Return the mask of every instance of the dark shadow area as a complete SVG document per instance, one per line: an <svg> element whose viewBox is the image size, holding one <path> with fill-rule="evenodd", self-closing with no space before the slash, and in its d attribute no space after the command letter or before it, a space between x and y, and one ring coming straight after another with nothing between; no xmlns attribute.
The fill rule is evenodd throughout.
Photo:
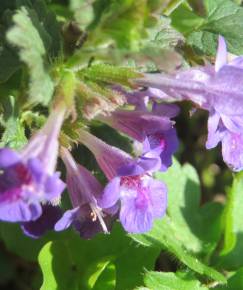
<svg viewBox="0 0 243 290"><path fill-rule="evenodd" d="M7 250L2 242L0 242L0 273L1 271L0 278L0 290L35 290L40 288L42 276L37 263L25 260L12 253Z"/></svg>
<svg viewBox="0 0 243 290"><path fill-rule="evenodd" d="M167 252L162 251L160 255L156 261L155 267L155 271L171 272L175 272L178 270L179 266L179 264L176 258L171 254Z"/></svg>
<svg viewBox="0 0 243 290"><path fill-rule="evenodd" d="M209 200L213 200L216 194L225 194L225 186L230 186L232 182L232 174L223 161L221 151L221 147L219 144L215 149L207 150L205 147L205 143L207 139L207 126L208 112L201 110L197 110L191 115L193 109L193 105L188 102L184 102L179 105L181 109L181 113L176 118L176 127L180 143L180 148L176 155L181 164L188 163L195 167L199 175L201 186L203 203Z"/></svg>

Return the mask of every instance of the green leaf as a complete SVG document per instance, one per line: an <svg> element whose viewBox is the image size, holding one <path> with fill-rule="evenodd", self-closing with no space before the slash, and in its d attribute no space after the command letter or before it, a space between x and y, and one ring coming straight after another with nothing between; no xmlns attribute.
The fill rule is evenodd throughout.
<svg viewBox="0 0 243 290"><path fill-rule="evenodd" d="M12 50L12 49L6 46L7 45L2 45L0 48L0 83L6 82L21 66L20 62L17 56Z"/></svg>
<svg viewBox="0 0 243 290"><path fill-rule="evenodd" d="M191 10L189 9L188 5L182 4L171 14L172 25L179 31L185 35L187 35L192 32L196 30L203 24L205 20L197 15Z"/></svg>
<svg viewBox="0 0 243 290"><path fill-rule="evenodd" d="M72 246L72 242L64 241L56 241L54 242L49 242L44 246L40 252L38 259L43 275L43 282L41 290L46 290L53 289L64 290L68 289L73 290L79 289L96 290L111 290L115 289L115 278L116 274L115 269L115 265L111 262L110 258L105 258L90 264L86 264L86 267L84 276L81 280L82 274L76 263L75 259L73 259L73 255L75 255L70 247ZM79 287L79 284L83 284L82 288Z"/></svg>
<svg viewBox="0 0 243 290"><path fill-rule="evenodd" d="M93 41L102 43L107 42L116 42L118 48L131 50L136 51L139 49L139 40L143 37L144 31L144 23L146 19L147 15L147 1L143 0L138 1L134 0L126 0L122 1L97 1L94 5L95 18L93 23L91 23L91 28L95 28L92 32L90 37Z"/></svg>
<svg viewBox="0 0 243 290"><path fill-rule="evenodd" d="M221 285L223 286L216 287L212 289L217 290L232 290L243 289L243 268L241 268L238 270L232 275L230 277L227 282L227 286Z"/></svg>
<svg viewBox="0 0 243 290"><path fill-rule="evenodd" d="M216 203L208 203L201 207L200 206L201 195L199 178L195 170L191 165L187 164L182 167L181 166L178 161L174 160L173 165L166 173L157 173L156 177L164 182L168 187L168 207L167 211L169 216L173 223L172 225L175 230L179 240L184 244L187 249L195 253L199 253L210 254L215 248L220 238L221 232L221 218L222 208L220 204Z"/></svg>
<svg viewBox="0 0 243 290"><path fill-rule="evenodd" d="M25 260L36 262L39 253L42 247L50 240L61 240L66 238L66 232L60 233L51 232L42 237L38 239L34 239L29 237L25 235L21 229L19 224L9 223L1 223L0 227L1 239L4 243L6 248L11 252L17 255Z"/></svg>
<svg viewBox="0 0 243 290"><path fill-rule="evenodd" d="M144 40L145 45L150 45L148 46L156 47L162 49L170 49L176 46L178 43L183 41L184 39L183 35L177 31L171 26L171 22L169 18L161 17L158 21L157 25L150 29L149 30L148 39Z"/></svg>
<svg viewBox="0 0 243 290"><path fill-rule="evenodd" d="M182 59L181 55L175 51L175 47L185 41L183 35L176 30L171 26L170 19L165 17L161 17L156 19L156 23L152 27L147 29L146 37L140 41L140 51L133 53L134 52L127 53L130 62L137 68L138 66L141 72L142 68L145 72L153 71L151 72L158 71L172 72L181 65Z"/></svg>
<svg viewBox="0 0 243 290"><path fill-rule="evenodd" d="M10 25L12 25L12 19L13 13L11 10L12 8L13 10L15 5L12 0L8 1L3 0L3 4L1 0L0 16L1 14L0 36L0 83L4 83L5 82L21 67L21 63L18 56L17 51L7 42L6 37L6 32ZM4 7L6 9L1 9ZM7 2L9 3L4 3Z"/></svg>
<svg viewBox="0 0 243 290"><path fill-rule="evenodd" d="M227 41L229 51L236 54L243 54L243 25L242 21L243 13L243 8L239 6L232 1L228 0L204 0L204 4L206 12L206 16L202 18L198 16L185 5L180 5L172 14L172 23L178 30L183 32L188 37L188 44L207 54L215 54L218 35L224 36Z"/></svg>
<svg viewBox="0 0 243 290"><path fill-rule="evenodd" d="M20 58L27 66L29 70L30 77L29 92L29 103L41 103L47 105L51 98L54 90L54 86L50 77L45 69L44 57L46 53L44 45L42 40L37 30L34 25L26 8L22 7L13 17L13 21L15 25L7 32L7 38L10 43L15 46L19 48L19 54Z"/></svg>
<svg viewBox="0 0 243 290"><path fill-rule="evenodd" d="M26 260L32 261L36 261L39 252L46 240L44 239L40 239L36 240L25 236L21 230L19 225L15 224L2 223L0 229L1 234L1 238L4 242L7 249L13 253L25 259Z"/></svg>
<svg viewBox="0 0 243 290"><path fill-rule="evenodd" d="M4 120L2 125L4 126L4 131L1 139L0 146L3 147L7 146L14 149L19 149L23 147L27 142L27 139L25 135L25 130L23 125L18 115L18 109L15 101L13 97L11 96L7 98L2 102L2 103L4 107L4 116L3 118Z"/></svg>
<svg viewBox="0 0 243 290"><path fill-rule="evenodd" d="M49 62L53 57L57 57L60 53L62 45L61 41L60 26L56 20L55 15L47 7L44 0L27 1L23 0L3 0L1 2L0 13L1 17L0 38L0 82L4 82L8 80L22 65L19 58L17 49L13 47L7 43L6 38L6 31L13 25L12 17L16 10L24 5L27 11L33 25L37 30L42 40L45 47L47 57ZM16 46L19 48L19 45Z"/></svg>
<svg viewBox="0 0 243 290"><path fill-rule="evenodd" d="M187 39L187 43L193 47L200 52L202 52L206 54L207 55L215 55L217 47L218 35L207 31L200 31L196 32L193 32L189 35Z"/></svg>
<svg viewBox="0 0 243 290"><path fill-rule="evenodd" d="M135 78L137 78L141 75L133 69L129 67L116 67L114 66L101 63L98 63L86 68L79 71L80 76L83 77L87 78L90 80L95 81L99 81L107 83L116 84L122 84L128 86L130 85L130 79Z"/></svg>
<svg viewBox="0 0 243 290"><path fill-rule="evenodd" d="M169 2L164 10L164 14L168 16L169 15L181 4L185 2L185 0L169 0L171 1L167 1Z"/></svg>
<svg viewBox="0 0 243 290"><path fill-rule="evenodd" d="M150 288L148 289L155 290L205 290L209 289L205 287L201 285L201 284L198 280L193 277L191 277L187 274L183 273L174 273L170 272L166 273L160 272L147 272L144 279L145 285L146 286Z"/></svg>
<svg viewBox="0 0 243 290"><path fill-rule="evenodd" d="M87 288L90 289L97 290L101 290L105 289L107 290L111 290L115 289L116 279L116 269L111 257L105 257L91 265L88 269L84 280L87 281Z"/></svg>
<svg viewBox="0 0 243 290"><path fill-rule="evenodd" d="M43 0L35 0L28 10L30 14L33 23L35 27L38 31L41 37L45 47L49 62L53 60L53 58L58 57L62 51L61 25L56 21L56 16L53 12L48 9L48 7Z"/></svg>
<svg viewBox="0 0 243 290"><path fill-rule="evenodd" d="M228 269L236 269L243 266L242 254L243 248L243 227L242 220L243 216L242 209L243 197L242 193L243 187L243 173L239 173L235 175L233 183L232 188L228 193L227 202L224 214L225 225L224 242L224 246L221 253L221 257L218 262L224 267Z"/></svg>
<svg viewBox="0 0 243 290"><path fill-rule="evenodd" d="M142 285L142 273L145 269L152 270L156 259L159 253L158 249L139 246L126 236L119 226L115 226L112 231L111 235L107 235L101 234L89 241L83 240L77 235L70 236L70 239L62 242L62 246L57 247L63 247L64 242L66 249L60 250L54 250L56 246L56 242L52 242L48 251L43 248L48 257L39 260L42 270L44 278L44 283L41 290L58 289L65 289L66 282L73 275L73 285L79 284L79 289L86 290L94 289L97 290L106 289L125 290L131 290L138 285ZM65 271L59 268L62 260L65 260ZM56 265L53 270L51 274L51 269L52 265ZM75 274L72 273L72 269L75 269ZM65 288L56 288L57 286ZM52 284L48 283L52 280ZM69 287L68 289L73 289Z"/></svg>
<svg viewBox="0 0 243 290"><path fill-rule="evenodd" d="M186 245L181 243L181 235L177 234L176 229L174 229L173 223L167 215L162 220L158 220L154 223L154 227L149 233L140 235L132 235L132 238L140 244L150 247L156 247L161 249L166 250L173 254L179 261L187 266L194 271L202 275L209 277L214 280L224 283L226 283L226 280L224 276L213 268L208 266L203 263L195 256L191 253L187 251L185 247Z"/></svg>
<svg viewBox="0 0 243 290"><path fill-rule="evenodd" d="M47 5L45 0L16 0L16 5L18 9L24 6L28 13L34 26L37 30L42 40L45 47L46 53L48 57L48 61L52 61L54 57L58 57L62 49L61 29L61 25L57 22L56 16L50 9Z"/></svg>
<svg viewBox="0 0 243 290"><path fill-rule="evenodd" d="M7 147L5 146L15 149L20 149L27 143L27 139L25 135L25 131L23 125L20 121L19 118L13 116L9 118L5 125L7 127L6 128L2 136L0 144L0 147Z"/></svg>
<svg viewBox="0 0 243 290"><path fill-rule="evenodd" d="M81 28L86 28L94 19L94 13L92 3L91 1L90 3L84 0L70 0L70 10L73 12L74 16L75 19Z"/></svg>
<svg viewBox="0 0 243 290"><path fill-rule="evenodd" d="M144 269L153 269L155 261L159 253L159 249L154 249L139 247L128 237L124 233L120 226L116 225L113 229L111 235L107 236L102 234L89 241L83 241L78 237L73 242L71 247L75 253L79 253L79 257L77 263L82 270L84 271L88 264L93 263L93 261L98 261L104 257L113 257L113 262L116 268L116 290L132 289L136 286L142 284L142 273Z"/></svg>
<svg viewBox="0 0 243 290"><path fill-rule="evenodd" d="M39 254L38 260L43 274L43 283L40 290L50 290L48 289L57 290L67 290L65 289L74 290L78 290L77 272L73 261L68 248L64 242L59 241L57 242L50 242L45 245L42 249Z"/></svg>
<svg viewBox="0 0 243 290"><path fill-rule="evenodd" d="M239 54L243 54L243 39L242 41L243 33L243 25L242 21L243 13L243 8L232 2L233 1L217 0L215 1L205 0L205 4L206 10L208 14L208 19L207 23L203 27L205 31L207 31L224 36L227 40L228 48L232 53Z"/></svg>

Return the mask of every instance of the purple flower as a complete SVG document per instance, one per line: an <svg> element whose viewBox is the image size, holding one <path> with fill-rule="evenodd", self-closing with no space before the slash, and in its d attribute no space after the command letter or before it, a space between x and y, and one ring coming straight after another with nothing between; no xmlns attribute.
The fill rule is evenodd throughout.
<svg viewBox="0 0 243 290"><path fill-rule="evenodd" d="M80 165L76 164L73 158L67 149L62 148L62 158L66 166L67 172L67 186L70 196L71 201L74 208L66 211L60 220L56 223L55 228L56 231L60 231L66 229L70 226L73 225L83 238L90 238L97 233L102 231L106 233L108 232L107 227L105 221L110 224L110 217L99 208L97 204L97 199L101 196L103 189L101 185L97 180L87 169Z"/></svg>
<svg viewBox="0 0 243 290"><path fill-rule="evenodd" d="M221 114L232 116L241 115L243 112L242 100L243 96L242 88L243 84L242 74L243 70L243 57L238 57L231 62L227 64L227 54L225 40L221 37L219 37L219 43L215 66L209 65L202 67L197 67L177 72L173 75L157 74L148 74L144 76L144 79L140 79L135 82L140 85L152 87L159 89L171 96L176 100L183 100L187 99L192 101L202 108L207 109L213 108Z"/></svg>
<svg viewBox="0 0 243 290"><path fill-rule="evenodd" d="M243 140L243 118L238 116L234 117L230 117L223 115L221 115L214 110L212 110L209 115L208 124L208 138L206 144L206 148L209 149L213 148L217 146L220 141L222 145L222 151L223 159L228 166L234 171L239 171L243 169L243 146L242 148Z"/></svg>
<svg viewBox="0 0 243 290"><path fill-rule="evenodd" d="M113 86L112 88L113 90L118 92L125 96L126 100L127 103L133 105L138 110L146 110L147 103L149 99L148 90L137 90L129 92L124 89L123 87L119 86Z"/></svg>
<svg viewBox="0 0 243 290"><path fill-rule="evenodd" d="M55 225L57 221L61 218L62 214L60 207L51 205L52 204L45 204L43 205L42 206L42 214L37 220L21 223L21 227L24 233L28 236L35 239L40 237L45 234L45 232L49 230L53 230Z"/></svg>
<svg viewBox="0 0 243 290"><path fill-rule="evenodd" d="M129 154L113 146L111 146L83 129L79 129L80 142L88 148L94 155L100 167L108 179L110 180L121 173L122 169L126 164L127 169L130 168L130 171L137 174L144 173L145 170L151 172L158 171L161 166L161 162L159 156L150 156L150 154L147 155L145 154L134 160Z"/></svg>
<svg viewBox="0 0 243 290"><path fill-rule="evenodd" d="M157 153L159 157L160 155L161 163L160 171L166 171L172 164L172 158L173 154L177 151L179 145L176 130L173 128L170 129L165 131L158 131L155 133L148 135L144 142L143 143L143 148L144 152L151 154L152 152L152 156L156 155Z"/></svg>
<svg viewBox="0 0 243 290"><path fill-rule="evenodd" d="M171 126L168 130L164 130L156 128L153 133L148 134L147 137L143 143L143 153L149 152L153 154L159 154L161 161L161 166L160 171L166 171L172 164L172 157L174 153L178 150L179 144L177 135L176 130L173 126L173 122L171 122ZM155 102L153 105L152 112L155 114L163 116L169 119L175 117L179 112L178 106L171 104L159 104Z"/></svg>
<svg viewBox="0 0 243 290"><path fill-rule="evenodd" d="M174 122L169 119L177 115L179 110L176 105L168 104L160 104L154 103L152 112L139 110L132 111L118 110L107 116L100 116L99 120L124 133L133 138L137 141L142 142L143 146L142 151L143 154L158 155L161 159L161 166L160 170L165 171L172 163L172 156L177 150L179 144L175 128L173 126ZM141 147L136 142L136 148Z"/></svg>
<svg viewBox="0 0 243 290"><path fill-rule="evenodd" d="M152 88L143 89L139 90L127 91L123 88L119 86L112 86L113 90L117 91L125 96L126 98L127 103L134 106L136 110L145 111L147 111L147 107L149 100L161 100L166 101L170 100L174 101L170 97L161 90L160 89Z"/></svg>
<svg viewBox="0 0 243 290"><path fill-rule="evenodd" d="M226 44L223 38L220 36L217 56L216 58L214 75L209 79L209 83L214 88L215 88L222 92L219 100L216 95L208 96L208 100L206 108L209 112L208 127L208 137L206 147L208 149L214 148L220 141L222 144L222 152L223 158L227 165L234 171L239 171L243 169L243 151L242 147L243 135L243 118L239 113L243 104L243 98L242 89L243 85L242 81L243 69L242 63L243 58L239 57L234 60L231 63L227 64L227 55ZM231 89L232 94L228 93Z"/></svg>
<svg viewBox="0 0 243 290"><path fill-rule="evenodd" d="M173 75L145 75L145 81L139 79L137 83L150 86L163 90L167 94L173 96L175 100L191 100L198 106L203 109L209 111L208 128L208 139L206 145L207 149L214 148L220 141L222 144L222 151L223 159L232 170L238 171L243 169L243 150L241 150L241 142L243 131L243 77L243 57L238 57L227 64L227 55L226 44L223 38L219 37L218 53L216 57L215 66L209 65L203 67L193 68L179 72Z"/></svg>
<svg viewBox="0 0 243 290"><path fill-rule="evenodd" d="M167 117L163 117L156 115L151 112L146 112L138 110L133 111L121 110L116 110L111 114L107 116L99 116L99 120L124 133L136 140L140 142L144 141L147 135L151 134L157 130L161 130L165 131L171 129L173 124Z"/></svg>
<svg viewBox="0 0 243 290"><path fill-rule="evenodd" d="M167 191L166 187L163 183L152 178L151 173L157 170L161 167L160 159L157 157L142 156L134 160L131 156L120 150L105 143L86 131L80 130L80 138L81 142L90 149L95 156L98 163L110 181L104 190L103 194L98 200L98 206L106 209L113 208L113 212L119 212L119 218L126 231L133 233L142 233L150 230L153 224L153 219L162 217L165 213L167 202Z"/></svg>
<svg viewBox="0 0 243 290"><path fill-rule="evenodd" d="M162 217L165 213L167 205L167 189L163 182L155 180L144 171L144 174L136 175L136 171L133 176L129 167L124 166L122 169L123 174L112 179L106 187L105 187L103 195L101 199L99 199L99 205L104 208L116 207L117 211L120 208L119 218L125 230L131 233L141 233L149 231L152 227L154 219Z"/></svg>
<svg viewBox="0 0 243 290"><path fill-rule="evenodd" d="M65 108L55 108L51 113L44 127L35 134L20 153L8 148L4 148L0 149L0 220L11 222L18 222L23 223L24 228L28 228L28 222L37 221L43 213L46 213L45 205L51 203L56 203L65 187L64 183L60 180L59 175L55 170L58 153L58 136L64 118ZM48 230L50 226L46 224Z"/></svg>
<svg viewBox="0 0 243 290"><path fill-rule="evenodd" d="M224 160L233 171L239 171L243 169L243 134L232 133L229 131L227 131L223 139L222 140L222 152L223 158Z"/></svg>

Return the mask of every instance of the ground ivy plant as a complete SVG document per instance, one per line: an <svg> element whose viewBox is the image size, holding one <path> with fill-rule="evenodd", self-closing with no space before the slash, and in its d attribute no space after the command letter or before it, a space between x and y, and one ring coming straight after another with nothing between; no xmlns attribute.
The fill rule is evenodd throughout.
<svg viewBox="0 0 243 290"><path fill-rule="evenodd" d="M170 290L243 289L243 222L241 218L243 205L243 82L242 1L224 0L86 0L2 0L0 6L0 247L0 289L28 290Z"/></svg>

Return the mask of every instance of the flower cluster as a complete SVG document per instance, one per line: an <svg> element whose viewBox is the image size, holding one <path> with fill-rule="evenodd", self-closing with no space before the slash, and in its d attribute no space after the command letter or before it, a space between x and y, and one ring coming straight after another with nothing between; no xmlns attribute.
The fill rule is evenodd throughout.
<svg viewBox="0 0 243 290"><path fill-rule="evenodd" d="M67 106L56 106L51 112L44 126L32 137L27 145L19 152L6 148L0 149L0 165L1 169L0 182L1 189L0 200L0 220L20 223L24 233L34 238L40 237L48 230L62 231L71 226L78 231L81 237L89 239L98 232L109 232L114 220L119 219L125 230L131 233L142 233L151 229L154 219L164 217L167 205L167 189L164 183L153 178L153 173L157 171L165 171L172 163L172 156L178 148L178 141L172 118L178 114L179 108L175 105L156 103L153 91L138 91L128 92L119 86L113 89L119 91L127 105L109 112L102 111L94 116L97 121L102 122L127 135L134 142L134 156L106 143L89 132L86 126L77 128L76 132L80 143L87 147L94 155L99 166L107 179L107 185L102 185L93 174L80 164L77 164L70 152L70 147L59 144L59 136L64 120L68 114ZM60 206L61 194L66 186L73 207L63 212ZM56 171L57 157L60 156L66 168L66 185L60 178L60 174Z"/></svg>
<svg viewBox="0 0 243 290"><path fill-rule="evenodd" d="M142 233L150 230L153 224L154 219L164 217L167 205L167 189L164 183L153 178L153 173L157 171L165 171L172 163L172 156L178 148L178 141L172 118L176 116L179 110L177 106L157 103L151 98L149 101L147 92L127 92L120 88L114 88L123 93L127 100L129 110L118 108L108 114L97 114L96 119L125 134L134 141L135 157L117 148L106 143L83 128L78 130L79 141L93 153L99 166L108 180L108 184L103 187L91 173L81 165L76 163L69 151L65 148L61 148L61 157L65 164L67 172L67 185L73 209L66 211L63 216L55 225L55 230L59 231L67 228L71 225L85 238L90 238L99 231L108 232L114 220L118 218L126 231L132 233ZM150 111L147 105L148 101L152 107Z"/></svg>
<svg viewBox="0 0 243 290"><path fill-rule="evenodd" d="M210 65L182 70L170 75L160 74L145 74L144 77L133 81L138 86L143 86L140 90L127 91L123 87L115 86L109 87L109 92L114 91L122 101L114 107L104 108L101 102L96 101L93 105L100 107L95 111L90 99L89 108L84 107L84 118L88 121L75 129L77 141L90 149L107 180L107 185L102 185L93 174L73 158L69 145L59 144L59 137L63 123L68 114L68 105L61 102L53 108L44 126L30 140L19 153L9 148L0 148L0 220L20 223L22 229L27 235L36 238L42 235L48 230L61 231L73 226L82 238L90 238L99 232L108 233L117 218L128 233L142 233L150 230L155 219L163 217L167 206L167 189L164 183L153 178L153 174L158 171L166 171L172 164L172 156L179 147L174 118L179 114L179 107L170 101L191 100L197 107L209 111L208 126L208 139L205 146L209 149L215 147L221 141L222 147L223 159L233 171L240 171L243 167L243 109L242 105L243 92L241 91L243 67L243 57L238 57L228 63L225 40L220 36L215 66ZM91 118L103 123L128 136L133 142L134 154L130 155L119 148L110 145L90 133L87 125ZM63 212L60 206L61 195L66 186L73 207ZM60 174L55 170L59 154L66 168L66 185L60 178Z"/></svg>
<svg viewBox="0 0 243 290"><path fill-rule="evenodd" d="M210 149L216 147L221 141L222 147L222 153L225 163L234 171L239 171L243 169L243 108L242 103L243 97L243 93L242 89L243 85L243 56L237 57L227 63L227 53L226 44L224 38L220 36L219 41L215 65L209 65L178 71L172 75L158 74L146 74L143 79L136 80L137 84L150 87L158 90L157 97L164 100L171 99L175 101L188 100L192 101L197 107L209 111L208 126L208 137L205 148Z"/></svg>
<svg viewBox="0 0 243 290"><path fill-rule="evenodd" d="M61 210L56 206L65 187L64 183L60 178L60 174L55 170L58 154L58 138L65 114L65 108L61 106L52 111L44 127L34 135L20 153L7 148L0 148L0 220L4 221L20 223L23 230L27 235L34 237L40 237L47 229L52 229L54 225L61 216Z"/></svg>

